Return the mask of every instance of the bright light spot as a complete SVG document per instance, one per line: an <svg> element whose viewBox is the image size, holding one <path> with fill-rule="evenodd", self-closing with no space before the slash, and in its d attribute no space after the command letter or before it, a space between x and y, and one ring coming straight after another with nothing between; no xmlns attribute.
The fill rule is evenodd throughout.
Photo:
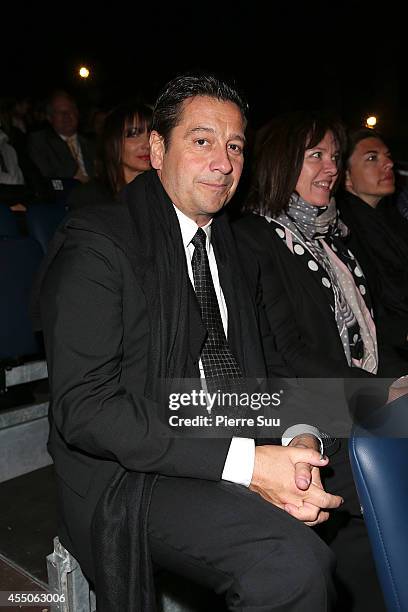
<svg viewBox="0 0 408 612"><path fill-rule="evenodd" d="M377 118L374 116L369 116L366 120L366 127L373 129L376 126L377 122Z"/></svg>
<svg viewBox="0 0 408 612"><path fill-rule="evenodd" d="M81 66L79 70L79 75L80 77L85 79L89 77L90 72L88 68L84 66Z"/></svg>

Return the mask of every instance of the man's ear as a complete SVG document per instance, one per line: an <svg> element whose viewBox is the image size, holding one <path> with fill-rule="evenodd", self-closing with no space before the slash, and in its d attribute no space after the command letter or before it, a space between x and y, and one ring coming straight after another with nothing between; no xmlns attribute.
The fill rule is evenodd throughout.
<svg viewBox="0 0 408 612"><path fill-rule="evenodd" d="M153 130L150 134L149 142L150 146L150 151L151 163L154 169L159 170L162 168L164 155L165 151L165 147L163 138L158 132Z"/></svg>
<svg viewBox="0 0 408 612"><path fill-rule="evenodd" d="M350 171L348 170L346 170L345 177L345 186L347 190L352 191L353 189L353 183L351 177Z"/></svg>

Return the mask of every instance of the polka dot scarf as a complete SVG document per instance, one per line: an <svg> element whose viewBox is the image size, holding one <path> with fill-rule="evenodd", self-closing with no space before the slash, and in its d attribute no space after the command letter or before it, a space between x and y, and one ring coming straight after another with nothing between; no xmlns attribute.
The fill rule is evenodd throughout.
<svg viewBox="0 0 408 612"><path fill-rule="evenodd" d="M349 229L339 220L334 200L327 206L312 206L295 194L291 199L287 212L274 219L266 217L273 226L277 234L296 257L301 259L323 289L335 319L346 358L349 366L362 368L372 373L376 373L378 368L378 356L375 326L372 315L372 306L364 275L354 255L344 244L343 239L347 234Z"/></svg>

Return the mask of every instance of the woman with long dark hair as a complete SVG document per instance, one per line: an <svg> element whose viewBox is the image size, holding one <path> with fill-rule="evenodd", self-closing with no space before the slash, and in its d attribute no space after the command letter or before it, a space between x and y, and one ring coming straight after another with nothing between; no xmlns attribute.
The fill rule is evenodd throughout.
<svg viewBox="0 0 408 612"><path fill-rule="evenodd" d="M101 134L99 138L96 165L96 177L88 183L77 187L72 192L68 200L68 208L76 208L88 205L96 205L118 203L118 196L122 188L144 171L151 169L149 150L149 136L152 111L147 105L139 103L129 102L116 107L106 116Z"/></svg>

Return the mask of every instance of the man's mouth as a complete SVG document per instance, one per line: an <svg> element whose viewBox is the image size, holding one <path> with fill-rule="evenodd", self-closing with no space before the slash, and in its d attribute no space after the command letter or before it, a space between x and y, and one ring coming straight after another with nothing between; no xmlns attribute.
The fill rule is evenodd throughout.
<svg viewBox="0 0 408 612"><path fill-rule="evenodd" d="M380 180L387 182L394 181L394 174L392 173L388 173Z"/></svg>
<svg viewBox="0 0 408 612"><path fill-rule="evenodd" d="M229 187L229 185L225 183L216 183L201 181L201 184L212 189L217 190L223 190Z"/></svg>

